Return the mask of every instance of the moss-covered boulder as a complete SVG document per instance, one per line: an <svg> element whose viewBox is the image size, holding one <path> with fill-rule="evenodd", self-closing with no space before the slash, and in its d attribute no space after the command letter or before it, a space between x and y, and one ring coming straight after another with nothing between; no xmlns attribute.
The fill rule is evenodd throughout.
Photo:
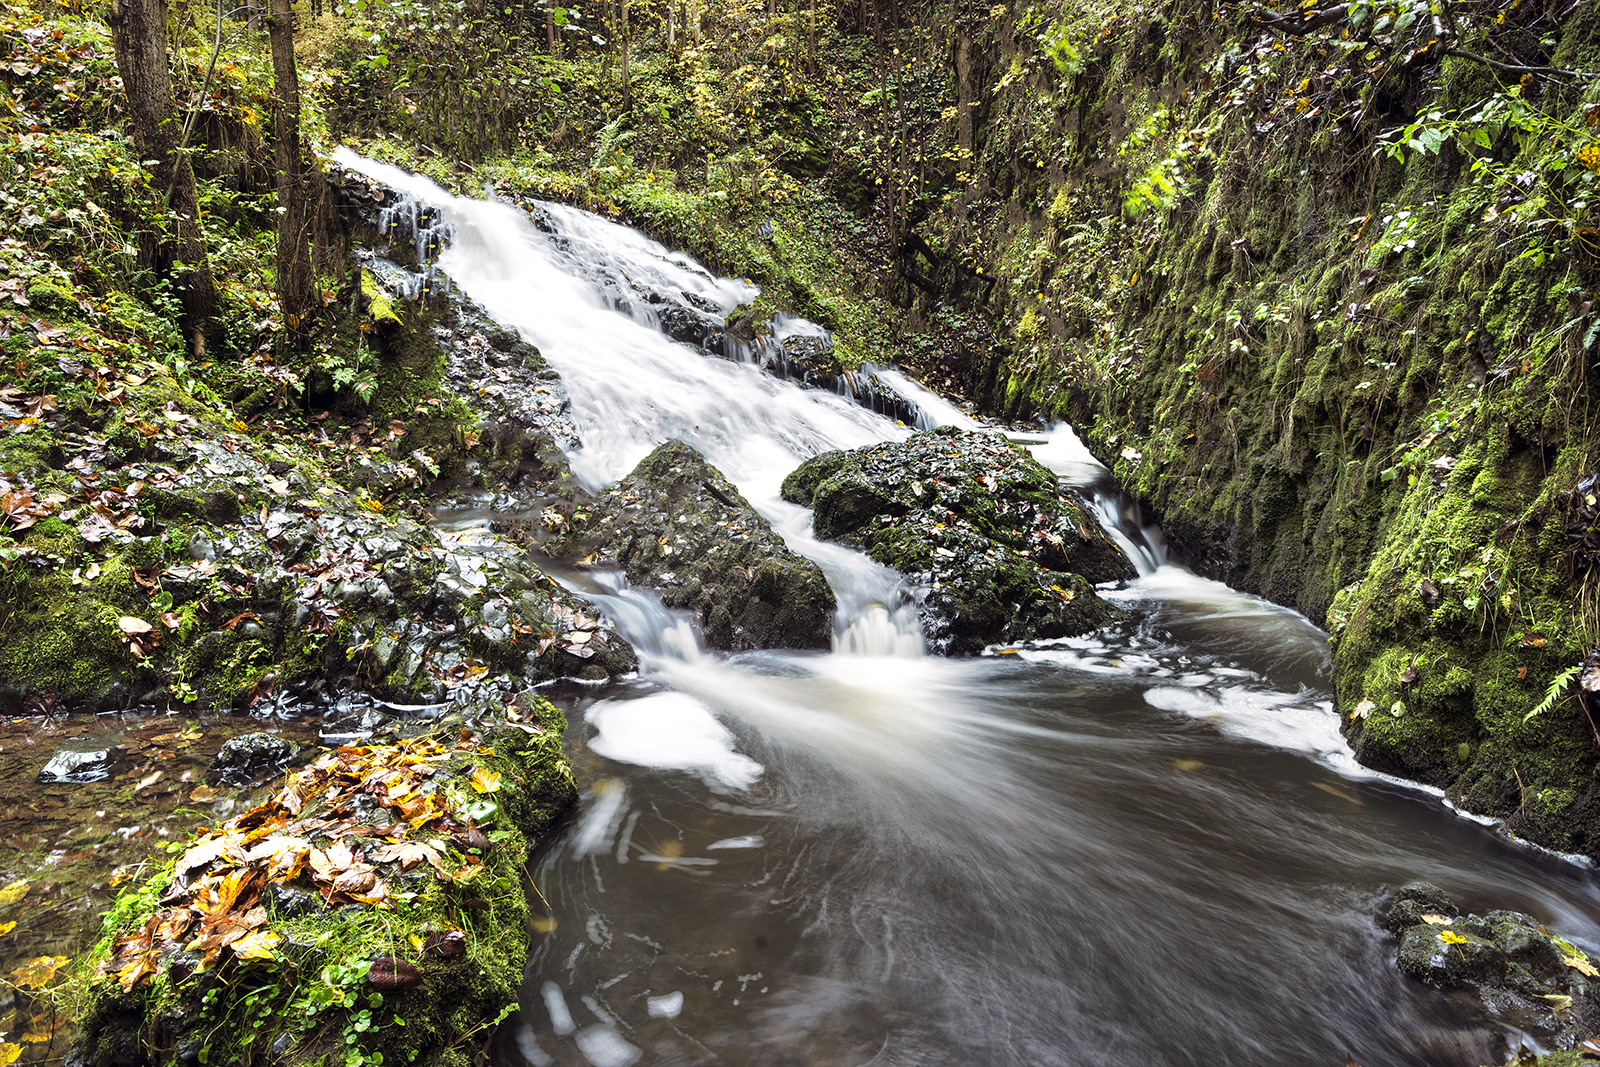
<svg viewBox="0 0 1600 1067"><path fill-rule="evenodd" d="M1587 955L1526 913L1497 910L1480 915L1464 913L1435 885L1419 881L1400 888L1379 915L1380 924L1398 936L1397 965L1406 975L1439 988L1464 991L1484 1016L1525 1031L1549 1047L1569 1048L1596 1032L1595 1019L1600 1019L1600 970Z"/></svg>
<svg viewBox="0 0 1600 1067"><path fill-rule="evenodd" d="M329 751L290 778L272 799L196 836L169 864L123 894L107 917L102 940L80 967L77 1061L99 1067L189 1063L407 1063L435 1065L472 1063L489 1029L515 1004L526 958L529 911L524 862L530 843L576 796L571 769L561 750L563 715L546 700L524 693L508 710L385 743Z"/></svg>
<svg viewBox="0 0 1600 1067"><path fill-rule="evenodd" d="M973 654L991 643L1076 635L1117 619L1119 611L1095 596L1092 583L1133 576L1132 568L1082 502L1061 489L1051 471L998 435L941 427L906 440L817 456L798 467L782 484L785 499L814 508L816 535L861 546L872 558L921 582L928 590L922 603L925 627L934 646L947 654Z"/></svg>
<svg viewBox="0 0 1600 1067"><path fill-rule="evenodd" d="M826 649L831 642L834 595L818 565L792 551L731 483L688 444L671 440L651 453L622 481L601 498L583 533L598 562L622 565L632 583L654 589L667 607L694 611L708 647L733 651L760 648Z"/></svg>

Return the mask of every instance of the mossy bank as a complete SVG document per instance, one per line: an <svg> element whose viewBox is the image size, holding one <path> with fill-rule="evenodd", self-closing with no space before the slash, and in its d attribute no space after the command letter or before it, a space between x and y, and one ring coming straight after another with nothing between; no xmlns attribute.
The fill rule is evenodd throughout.
<svg viewBox="0 0 1600 1067"><path fill-rule="evenodd" d="M184 844L172 862L123 894L106 917L104 935L66 995L82 1002L76 1061L85 1064L457 1064L472 1063L495 1023L516 1006L531 930L525 859L532 840L576 798L571 768L561 751L562 714L544 699L525 693L514 706L392 742L339 749L291 776L277 796Z"/></svg>

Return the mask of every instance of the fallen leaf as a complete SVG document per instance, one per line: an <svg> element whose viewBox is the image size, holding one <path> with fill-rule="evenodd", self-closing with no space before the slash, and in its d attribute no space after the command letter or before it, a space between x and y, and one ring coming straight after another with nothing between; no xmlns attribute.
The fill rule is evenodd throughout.
<svg viewBox="0 0 1600 1067"><path fill-rule="evenodd" d="M149 633L154 630L153 625L135 617L123 616L118 618L118 625L124 634L133 635Z"/></svg>
<svg viewBox="0 0 1600 1067"><path fill-rule="evenodd" d="M190 792L189 797L189 801L197 803L210 803L217 799L219 794L217 790L205 785L201 785Z"/></svg>
<svg viewBox="0 0 1600 1067"><path fill-rule="evenodd" d="M471 785L478 793L487 793L496 791L500 788L501 775L496 772L480 767L474 767L469 780Z"/></svg>
<svg viewBox="0 0 1600 1067"><path fill-rule="evenodd" d="M1541 999L1545 999L1550 1002L1555 1011L1565 1010L1571 1007L1572 997L1568 995L1558 994L1548 994L1546 995L1541 995Z"/></svg>
<svg viewBox="0 0 1600 1067"><path fill-rule="evenodd" d="M7 1067L18 1060L22 1054L23 1050L21 1045L7 1042L8 1043L0 1043L0 1067Z"/></svg>
<svg viewBox="0 0 1600 1067"><path fill-rule="evenodd" d="M1421 916L1422 921L1430 925L1447 925L1452 921L1443 915L1433 914L1425 914Z"/></svg>
<svg viewBox="0 0 1600 1067"><path fill-rule="evenodd" d="M1576 970L1588 977L1600 977L1600 969L1596 969L1594 965L1586 959L1573 956L1563 956L1563 961L1566 966Z"/></svg>
<svg viewBox="0 0 1600 1067"><path fill-rule="evenodd" d="M436 845L431 842L411 841L402 841L381 848L373 852L370 857L374 862L397 863L403 871L409 871L425 861L442 874L446 873L443 857Z"/></svg>
<svg viewBox="0 0 1600 1067"><path fill-rule="evenodd" d="M16 920L4 923L0 923L0 936L10 933L13 928L17 925Z"/></svg>
<svg viewBox="0 0 1600 1067"><path fill-rule="evenodd" d="M1467 938L1451 930L1445 930L1437 935L1438 940L1447 944L1463 944L1467 942ZM1569 966L1572 961L1569 959Z"/></svg>
<svg viewBox="0 0 1600 1067"><path fill-rule="evenodd" d="M68 956L39 956L11 972L14 984L20 987L44 988L68 962Z"/></svg>
<svg viewBox="0 0 1600 1067"><path fill-rule="evenodd" d="M1363 805L1362 801L1346 792L1326 783L1312 780L1309 784L1322 791L1359 806Z"/></svg>
<svg viewBox="0 0 1600 1067"><path fill-rule="evenodd" d="M270 960L274 958L271 950L282 941L280 936L268 930L257 928L233 943L232 947L236 956L241 959L251 959Z"/></svg>
<svg viewBox="0 0 1600 1067"><path fill-rule="evenodd" d="M1175 768L1181 771L1192 771L1202 768L1204 765L1203 761L1192 759L1175 759L1174 764Z"/></svg>
<svg viewBox="0 0 1600 1067"><path fill-rule="evenodd" d="M0 909L12 907L26 896L31 886L27 880L17 880L0 889Z"/></svg>

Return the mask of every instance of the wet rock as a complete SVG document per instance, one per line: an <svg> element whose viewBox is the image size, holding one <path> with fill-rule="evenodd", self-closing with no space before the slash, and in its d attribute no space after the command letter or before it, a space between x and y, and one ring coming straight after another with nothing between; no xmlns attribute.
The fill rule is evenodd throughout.
<svg viewBox="0 0 1600 1067"><path fill-rule="evenodd" d="M657 448L599 502L584 531L584 542L602 564L610 560L626 569L630 582L656 590L668 607L695 611L708 647L729 650L761 648L827 648L831 642L834 596L818 565L792 552L728 480L689 445L673 440Z"/></svg>
<svg viewBox="0 0 1600 1067"><path fill-rule="evenodd" d="M1425 924L1408 928L1402 936L1397 958L1400 969L1411 977L1446 988L1480 984L1504 971L1504 952L1491 941L1468 932Z"/></svg>
<svg viewBox="0 0 1600 1067"><path fill-rule="evenodd" d="M40 783L83 783L103 781L111 777L122 752L116 745L116 739L108 735L91 735L65 740L37 775Z"/></svg>
<svg viewBox="0 0 1600 1067"><path fill-rule="evenodd" d="M1428 882L1406 884L1379 913L1379 924L1398 935L1397 967L1409 976L1445 991L1496 1025L1517 1027L1548 1047L1569 1048L1596 1031L1583 1020L1600 1020L1600 981L1586 972L1600 968L1577 948L1563 941L1531 915L1505 910L1463 915L1443 891Z"/></svg>
<svg viewBox="0 0 1600 1067"><path fill-rule="evenodd" d="M922 618L932 646L948 655L972 654L992 643L1077 635L1114 621L1121 613L1095 595L1092 583L1133 576L1133 570L1080 499L1061 491L1052 472L999 436L946 427L913 435L908 441L820 455L799 466L782 484L785 500L814 507L816 536L861 546L874 559L922 583Z"/></svg>
<svg viewBox="0 0 1600 1067"><path fill-rule="evenodd" d="M1423 922L1422 916L1426 914L1454 917L1460 913L1453 901L1438 887L1429 882L1415 881L1401 887L1387 906L1380 914L1380 924L1391 933L1399 934L1408 928Z"/></svg>
<svg viewBox="0 0 1600 1067"><path fill-rule="evenodd" d="M264 772L272 772L293 760L298 754L298 745L278 735L262 732L254 732L231 738L221 747L208 773L208 779L215 784L240 785L250 782Z"/></svg>

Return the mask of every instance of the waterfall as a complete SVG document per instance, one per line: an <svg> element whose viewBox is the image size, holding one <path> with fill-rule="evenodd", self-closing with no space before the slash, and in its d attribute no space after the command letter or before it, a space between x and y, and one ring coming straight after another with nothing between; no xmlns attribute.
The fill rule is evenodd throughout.
<svg viewBox="0 0 1600 1067"><path fill-rule="evenodd" d="M781 480L803 460L828 450L853 448L909 436L906 420L884 416L856 401L892 393L897 411L918 426L959 411L887 368L867 368L852 377L878 391L855 397L802 386L764 373L754 362L711 356L701 342L720 333L730 313L760 295L750 281L716 277L692 260L629 229L564 205L540 203L529 213L499 201L455 197L425 178L340 150L335 159L402 195L380 221L414 228L410 235L430 272L436 268L503 325L516 329L563 378L581 443L568 454L574 473L590 490L615 482L662 442L678 438L696 447L735 484L794 550L818 563L836 592L835 648L860 655L921 655L923 642L913 594L899 575L855 551L819 541L811 535L810 512L780 499ZM683 647L682 635L663 643L676 624L660 619L644 622L648 599L617 600L626 592L621 585L605 593L624 627L647 650ZM827 340L827 330L787 315L779 321L779 336Z"/></svg>

